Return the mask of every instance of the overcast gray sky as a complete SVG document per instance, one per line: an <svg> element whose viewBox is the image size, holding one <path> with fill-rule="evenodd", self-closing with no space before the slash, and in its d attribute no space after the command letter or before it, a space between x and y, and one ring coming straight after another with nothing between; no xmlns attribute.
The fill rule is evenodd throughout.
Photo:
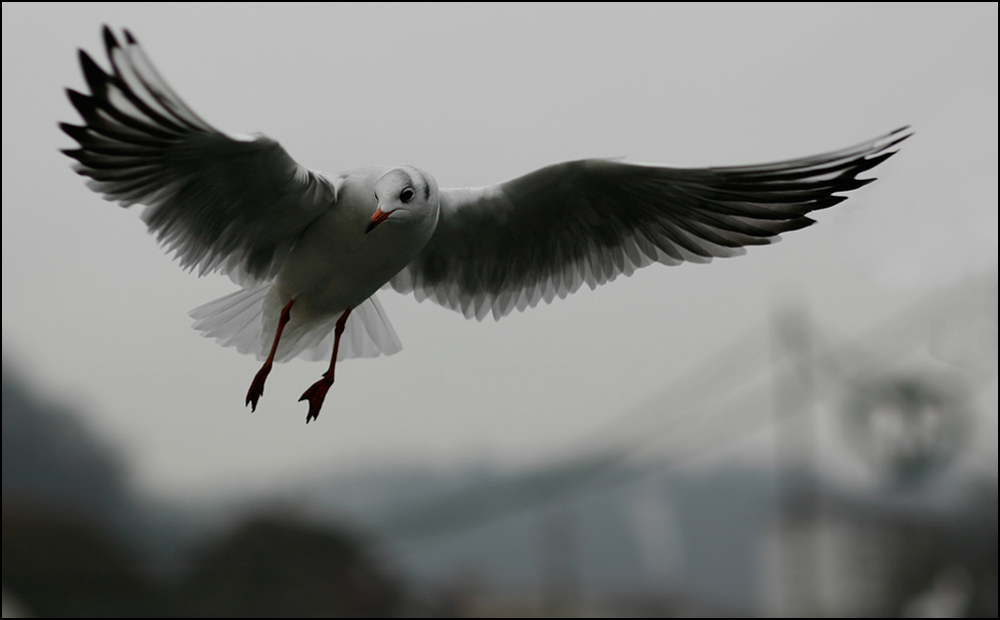
<svg viewBox="0 0 1000 620"><path fill-rule="evenodd" d="M202 491L239 481L272 481L309 467L351 467L397 459L531 461L623 415L697 363L750 330L765 327L774 308L792 299L844 333L856 333L925 293L991 269L997 264L997 5L655 5L461 6L25 5L3 4L3 344L6 356L52 399L75 402L98 428L126 446L141 485L158 492ZM562 160L606 156L678 166L749 164L809 155L862 142L908 123L917 133L876 174L881 179L778 244L707 265L652 266L600 288L496 321L467 321L460 314L389 291L379 295L405 347L396 357L344 362L319 420L307 426L299 394L319 377L324 365L295 361L275 368L256 414L242 405L258 363L192 331L187 311L235 288L225 276L195 277L178 269L145 232L138 210L124 211L87 190L58 149L74 146L55 123L78 120L62 88L84 88L75 49L85 48L106 67L99 31L103 23L132 30L168 82L208 121L229 132L265 132L307 167L334 172L361 166L411 164L431 172L443 187L492 184Z"/></svg>

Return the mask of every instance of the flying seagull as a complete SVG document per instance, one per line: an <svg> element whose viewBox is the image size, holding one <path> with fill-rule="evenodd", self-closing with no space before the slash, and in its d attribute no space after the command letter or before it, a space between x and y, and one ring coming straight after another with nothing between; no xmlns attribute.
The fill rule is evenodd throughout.
<svg viewBox="0 0 1000 620"><path fill-rule="evenodd" d="M64 150L91 189L124 207L141 203L148 230L191 271L226 273L242 289L192 310L196 330L264 361L245 398L254 411L274 362L298 357L330 360L327 372L300 397L310 403L306 421L316 418L332 382L337 359L395 354L402 346L375 294L383 286L434 301L470 317L503 316L576 291L585 283L592 288L652 263L704 262L745 253L744 246L770 244L782 233L812 225L808 213L846 200L842 194L875 180L856 178L897 152L891 149L911 134L907 126L865 143L826 154L763 165L687 169L590 159L555 164L499 184L478 188L439 188L433 176L413 166L363 168L334 175L302 167L272 138L223 133L202 119L162 79L134 37L125 29L123 45L106 26L102 34L112 71L106 72L83 49L78 53L90 95L66 89L85 124L60 126L80 147Z"/></svg>

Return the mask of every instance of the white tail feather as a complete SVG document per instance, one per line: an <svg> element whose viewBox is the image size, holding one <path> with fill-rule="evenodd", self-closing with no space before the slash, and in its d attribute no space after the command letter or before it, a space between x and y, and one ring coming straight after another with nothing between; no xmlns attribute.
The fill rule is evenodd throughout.
<svg viewBox="0 0 1000 620"><path fill-rule="evenodd" d="M283 305L270 283L238 291L198 307L188 313L196 320L193 327L207 337L215 338L222 346L235 346L239 352L254 354L260 361L267 358ZM394 354L402 349L402 344L374 294L353 309L346 323L338 354L338 360ZM297 356L309 361L327 361L332 353L334 336L333 331L340 313L317 316L304 312L297 313L294 305L290 320L282 334L275 360L284 362Z"/></svg>

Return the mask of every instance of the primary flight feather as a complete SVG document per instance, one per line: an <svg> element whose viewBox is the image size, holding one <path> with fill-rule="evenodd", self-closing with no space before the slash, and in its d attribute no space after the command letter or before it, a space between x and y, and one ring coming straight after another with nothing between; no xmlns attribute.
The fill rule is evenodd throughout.
<svg viewBox="0 0 1000 620"><path fill-rule="evenodd" d="M144 204L143 218L152 233L189 269L224 272L243 288L191 311L198 331L265 361L245 399L254 410L273 363L299 356L315 360L330 357L329 369L299 400L309 400L307 422L317 416L333 379L336 360L396 353L402 346L374 293L385 285L481 319L490 314L497 318L573 292L585 283L592 288L652 263L703 262L744 253L744 246L770 244L779 234L813 224L807 213L835 205L847 198L838 194L874 181L856 177L894 154L892 148L910 135L908 127L833 153L763 165L684 169L593 159L560 163L484 188L440 189L432 176L414 167L366 168L333 175L303 168L272 138L228 135L202 120L161 78L133 36L126 29L123 45L106 26L103 36L112 71L106 72L81 49L80 61L90 94L67 91L85 124L60 126L80 147L65 151L93 190L122 205Z"/></svg>

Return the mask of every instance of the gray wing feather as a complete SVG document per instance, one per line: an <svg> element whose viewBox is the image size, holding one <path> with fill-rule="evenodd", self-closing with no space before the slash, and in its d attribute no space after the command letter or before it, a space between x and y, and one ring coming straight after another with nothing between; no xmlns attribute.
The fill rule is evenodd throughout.
<svg viewBox="0 0 1000 620"><path fill-rule="evenodd" d="M124 47L106 26L103 37L113 71L107 74L81 49L80 61L91 95L68 90L69 98L86 122L81 126L61 124L62 129L79 143L80 148L63 152L77 161L76 172L89 178L89 187L126 207L136 203L146 205L142 218L166 247L177 255L183 267L204 272L221 270L240 282L272 278L302 231L335 202L339 179L312 172L296 163L277 142L263 136L242 138L232 137L212 127L185 104L159 75L133 37L126 30Z"/></svg>
<svg viewBox="0 0 1000 620"><path fill-rule="evenodd" d="M550 166L501 184L479 189L442 189L440 218L434 235L416 259L389 283L392 287L481 319L491 313L497 318L576 291L584 282L592 288L654 262L675 265L685 261L698 262L745 253L744 246L769 244L781 233L803 228L815 222L806 215L814 210L828 208L847 198L837 194L861 187L874 180L856 177L896 153L890 149L911 135L905 127L874 140L827 154L764 165L685 169L630 164L606 160L580 160Z"/></svg>

